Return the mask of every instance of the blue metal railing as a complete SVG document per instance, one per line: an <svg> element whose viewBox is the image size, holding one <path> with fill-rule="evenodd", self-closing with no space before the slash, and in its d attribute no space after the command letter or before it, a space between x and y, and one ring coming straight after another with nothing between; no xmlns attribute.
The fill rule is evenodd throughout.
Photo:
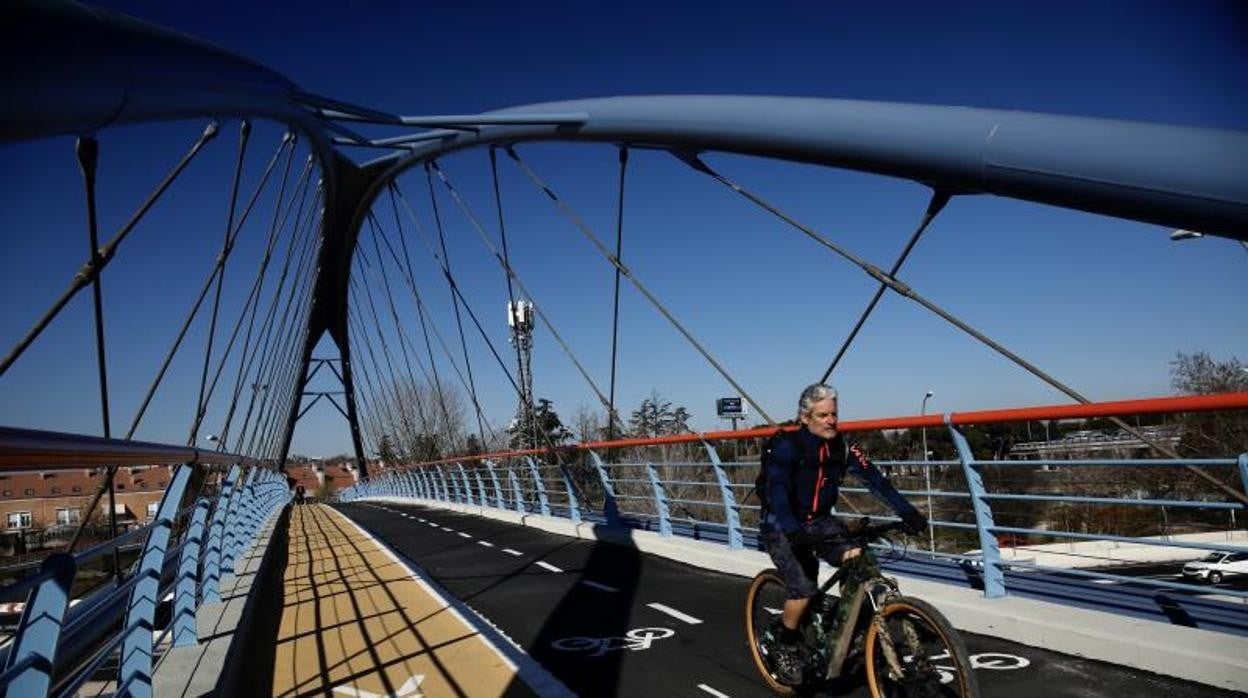
<svg viewBox="0 0 1248 698"><path fill-rule="evenodd" d="M1052 492L1015 492L1001 473L1060 469L1068 474L1112 467L1127 469L1128 480L1153 468L1201 468L1248 486L1248 453L1234 458L1175 459L995 460L976 458L961 426L946 424L958 459L939 461L894 460L875 463L886 472L894 471L902 493L930 513L944 550L932 543L886 563L893 569L937 580L975 586L989 599L1015 593L1149 617L1165 617L1164 605L1179 601L1198 625L1248 635L1248 592L1219 587L1211 599L1211 588L1175 579L1146 579L1121 573L1133 556L1051 550L1064 541L1068 546L1137 544L1141 549L1171 548L1165 559L1173 564L1188 549L1192 556L1210 550L1248 551L1243 542L1206 540L1133 534L1127 531L1066 529L1048 520L1041 525L1005 525L1017 514L1009 508L1023 503L1051 507L1126 507L1156 511L1243 512L1244 504L1213 490L1192 497L1133 495L1080 490L1077 475ZM608 447L578 448L556 463L537 464L532 455L456 461L450 468L478 485L468 492L428 486L431 476L448 465L422 465L380 473L341 494L341 501L394 496L424 503L449 503L653 531L662 536L683 536L721 543L731 549L760 548L758 500L752 495L758 461L724 462L710 438L679 454L681 462L655 458L664 447L631 444L635 457L611 463ZM866 489L845 484L840 514L887 520L896 518L884 508L864 508ZM959 480L960 488L905 486L921 479L914 470ZM964 551L967 533L978 541L978 551ZM1014 545L1013 556L1002 555L1002 540ZM1019 540L1059 542L1019 546ZM1136 563L1153 559L1139 552Z"/></svg>
<svg viewBox="0 0 1248 698"><path fill-rule="evenodd" d="M289 489L284 475L256 464L234 464L216 485L195 496L189 487L194 480L212 482L223 454L205 454L200 460L172 465L173 475L151 523L75 554L60 552L46 557L38 571L0 589L0 601L25 600L23 611L9 644L1 649L0 691L11 696L73 695L88 680L99 680L101 667L110 661L117 663L116 695L151 696L156 650L172 635L172 646L194 645L197 641L195 616L203 604L220 600L217 587L222 575L233 574L244 550L251 546L262 526L289 501ZM116 578L75 600L72 595L81 570L90 562L142 542L139 558L127 569L115 570ZM119 454L99 452L99 458L116 458ZM91 464L89 449L77 451ZM159 612L171 597L171 611ZM55 435L41 434L46 441L55 442ZM241 489L234 485L242 479L246 484Z"/></svg>

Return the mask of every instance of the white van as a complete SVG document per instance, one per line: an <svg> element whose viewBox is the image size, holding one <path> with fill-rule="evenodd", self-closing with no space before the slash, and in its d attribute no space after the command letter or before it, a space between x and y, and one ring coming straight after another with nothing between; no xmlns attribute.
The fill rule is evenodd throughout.
<svg viewBox="0 0 1248 698"><path fill-rule="evenodd" d="M1240 574L1248 574L1248 552L1215 551L1203 558L1185 564L1182 570L1183 577L1207 581L1214 585L1220 583L1225 576Z"/></svg>

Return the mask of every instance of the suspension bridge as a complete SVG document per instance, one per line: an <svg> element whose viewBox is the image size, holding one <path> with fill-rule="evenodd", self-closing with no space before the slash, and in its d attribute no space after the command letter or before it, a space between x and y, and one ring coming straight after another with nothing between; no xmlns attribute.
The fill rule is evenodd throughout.
<svg viewBox="0 0 1248 698"><path fill-rule="evenodd" d="M57 186L65 203L34 214L15 212L5 240L5 272L30 288L5 300L0 390L22 421L0 428L0 473L10 529L30 526L33 482L92 482L88 492L60 491L69 540L8 571L0 601L18 604L1 649L5 695L762 695L739 622L748 577L771 564L759 543L758 444L790 420L790 395L812 380L836 380L892 300L920 312L990 359L1046 387L1053 400L927 413L877 416L844 421L840 430L881 450L875 462L930 518L930 531L879 552L905 589L934 603L966 634L985 695L1225 695L1248 690L1248 586L1231 575L1214 585L1183 577L1182 564L1213 551L1248 552L1243 524L1248 478L1244 386L1189 395L1094 400L921 287L903 273L924 235L962 201L981 196L1149 229L1159 226L1248 241L1248 133L1013 111L797 97L639 96L547 102L475 114L405 115L312 93L249 58L125 16L71 2L8 4L0 38L21 69L4 74L0 133L7 190ZM898 251L864 253L769 180L780 167L905 183L923 194L889 215L913 209ZM659 378L694 378L740 400L754 425L744 430L696 430L667 411L650 431L628 423L620 354L636 331L647 348L630 356ZM332 415L350 462L351 487L322 498L294 488L296 429L319 430ZM684 234L700 227L639 174L659 168L704 186L688 198L766 232L766 240ZM776 345L823 314L829 265L869 286L838 339ZM701 295L677 281L719 244L746 248L765 272ZM724 316L725 298L759 292L793 302L790 335ZM1113 437L1031 440L1005 450L1011 428L1100 419ZM591 404L564 425L534 387L557 373ZM853 518L891 516L851 482L837 511ZM118 525L119 501L151 482L147 523ZM51 144L75 161L51 173L39 149ZM782 400L758 385L795 375ZM584 257L550 254L576 243ZM637 246L664 248L659 264ZM681 222L663 230L655 210Z"/></svg>

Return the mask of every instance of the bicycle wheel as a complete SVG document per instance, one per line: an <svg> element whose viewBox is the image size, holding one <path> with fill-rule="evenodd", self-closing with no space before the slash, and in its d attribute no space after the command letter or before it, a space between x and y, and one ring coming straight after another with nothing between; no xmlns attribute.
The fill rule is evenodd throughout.
<svg viewBox="0 0 1248 698"><path fill-rule="evenodd" d="M882 637L880 624L872 622L867 629L865 660L868 684L873 698L948 697L972 698L978 696L978 689L965 645L957 632L933 606L919 599L903 597L887 604L879 611L887 637ZM890 650L894 651L901 669L900 676L892 669L887 656Z"/></svg>
<svg viewBox="0 0 1248 698"><path fill-rule="evenodd" d="M755 576L750 584L745 605L745 626L752 657L758 670L770 688L777 694L788 696L795 694L795 688L779 683L770 668L763 640L770 627L780 617L786 598L785 586L778 572L774 569L767 569Z"/></svg>

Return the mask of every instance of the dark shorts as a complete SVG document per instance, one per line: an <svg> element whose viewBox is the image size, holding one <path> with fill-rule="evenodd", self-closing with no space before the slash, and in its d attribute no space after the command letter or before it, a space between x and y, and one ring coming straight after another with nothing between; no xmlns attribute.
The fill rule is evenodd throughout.
<svg viewBox="0 0 1248 698"><path fill-rule="evenodd" d="M835 540L820 546L818 550L813 547L794 548L782 531L764 523L761 533L765 547L786 586L787 599L799 599L814 596L817 591L818 564L820 559L834 566L839 565L841 556L853 545ZM829 517L807 522L801 527L808 533L825 536L845 534L846 528L839 519Z"/></svg>

